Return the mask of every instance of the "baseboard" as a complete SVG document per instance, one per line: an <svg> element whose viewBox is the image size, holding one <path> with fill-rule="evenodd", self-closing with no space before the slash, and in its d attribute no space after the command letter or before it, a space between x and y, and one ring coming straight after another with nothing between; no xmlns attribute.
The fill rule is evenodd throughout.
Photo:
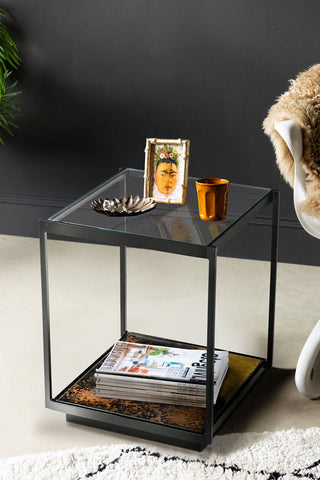
<svg viewBox="0 0 320 480"><path fill-rule="evenodd" d="M301 226L298 220L284 218L280 218L279 227L278 258L278 262L320 266L319 250L320 246L319 240L307 234ZM237 239L224 247L223 255L241 258L249 258L261 260L270 260L270 250L271 220L258 217L245 228L237 237Z"/></svg>
<svg viewBox="0 0 320 480"><path fill-rule="evenodd" d="M0 233L3 234L24 236L39 237L39 219L46 219L59 210L63 208L74 200L74 198L58 198L41 195L11 194L6 194L0 193Z"/></svg>
<svg viewBox="0 0 320 480"><path fill-rule="evenodd" d="M7 194L1 193L0 198L0 234L38 237L39 227L39 219L45 219L72 202L76 198L57 198L43 195ZM319 240L307 234L302 228L297 219L280 218L279 245L279 262L292 263L320 266L320 257L318 253L320 247ZM240 235L236 240L223 249L223 255L245 258L252 258L264 260L269 259L269 240L271 220L267 217L257 217Z"/></svg>

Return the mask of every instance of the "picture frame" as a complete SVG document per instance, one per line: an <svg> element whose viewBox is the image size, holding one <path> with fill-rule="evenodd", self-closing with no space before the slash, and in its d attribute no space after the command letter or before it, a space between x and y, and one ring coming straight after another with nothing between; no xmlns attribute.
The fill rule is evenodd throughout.
<svg viewBox="0 0 320 480"><path fill-rule="evenodd" d="M159 218L158 222L162 236L169 239L180 241L188 243L203 244L203 240L201 232L191 210L187 204L176 208Z"/></svg>
<svg viewBox="0 0 320 480"><path fill-rule="evenodd" d="M154 198L158 203L177 204L185 204L187 196L187 189L189 162L190 142L188 139L170 139L146 138L145 157L144 184L144 196Z"/></svg>

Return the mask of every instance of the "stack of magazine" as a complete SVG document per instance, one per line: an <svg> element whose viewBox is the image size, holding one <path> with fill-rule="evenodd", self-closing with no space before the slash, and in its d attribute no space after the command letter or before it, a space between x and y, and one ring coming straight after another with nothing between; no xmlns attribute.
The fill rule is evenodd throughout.
<svg viewBox="0 0 320 480"><path fill-rule="evenodd" d="M206 407L206 375L207 353L205 349L186 349L117 341L101 366L95 372L96 387L93 393L94 396L112 398L201 407ZM214 359L214 391L213 396L215 404L228 367L229 356L227 351L215 350Z"/></svg>

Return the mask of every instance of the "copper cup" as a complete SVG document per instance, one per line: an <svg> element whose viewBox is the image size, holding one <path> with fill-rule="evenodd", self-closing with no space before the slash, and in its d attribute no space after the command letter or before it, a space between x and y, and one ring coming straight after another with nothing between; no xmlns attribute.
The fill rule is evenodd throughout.
<svg viewBox="0 0 320 480"><path fill-rule="evenodd" d="M229 180L218 178L205 178L196 180L196 186L198 198L199 213L201 220L210 221L222 220L226 218L227 212L228 195L230 183Z"/></svg>

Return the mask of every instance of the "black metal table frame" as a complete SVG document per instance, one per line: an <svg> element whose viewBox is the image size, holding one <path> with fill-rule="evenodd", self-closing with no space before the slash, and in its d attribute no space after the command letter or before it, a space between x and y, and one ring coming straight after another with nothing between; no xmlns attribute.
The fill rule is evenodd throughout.
<svg viewBox="0 0 320 480"><path fill-rule="evenodd" d="M264 371L272 366L273 354L276 277L278 245L279 203L279 191L270 189L265 196L208 246L189 244L120 232L104 230L86 226L59 222L59 215L52 220L40 220L40 242L44 352L45 398L46 407L66 413L67 420L144 438L195 450L202 450L206 445L210 444L215 433ZM60 237L120 247L120 300L121 334L125 333L127 326L126 268L126 249L131 247L172 253L207 259L209 263L207 327L207 373L205 430L203 434L190 431L183 428L160 424L122 414L103 411L85 406L60 403L53 398L52 393L49 302L47 256L47 244L48 234ZM216 290L216 262L218 249L233 237L251 220L269 204L272 204L272 230L270 256L270 280L267 359L231 401L223 415L216 422L214 416L213 393L213 358L215 341L214 337ZM75 203L69 207L74 208Z"/></svg>

